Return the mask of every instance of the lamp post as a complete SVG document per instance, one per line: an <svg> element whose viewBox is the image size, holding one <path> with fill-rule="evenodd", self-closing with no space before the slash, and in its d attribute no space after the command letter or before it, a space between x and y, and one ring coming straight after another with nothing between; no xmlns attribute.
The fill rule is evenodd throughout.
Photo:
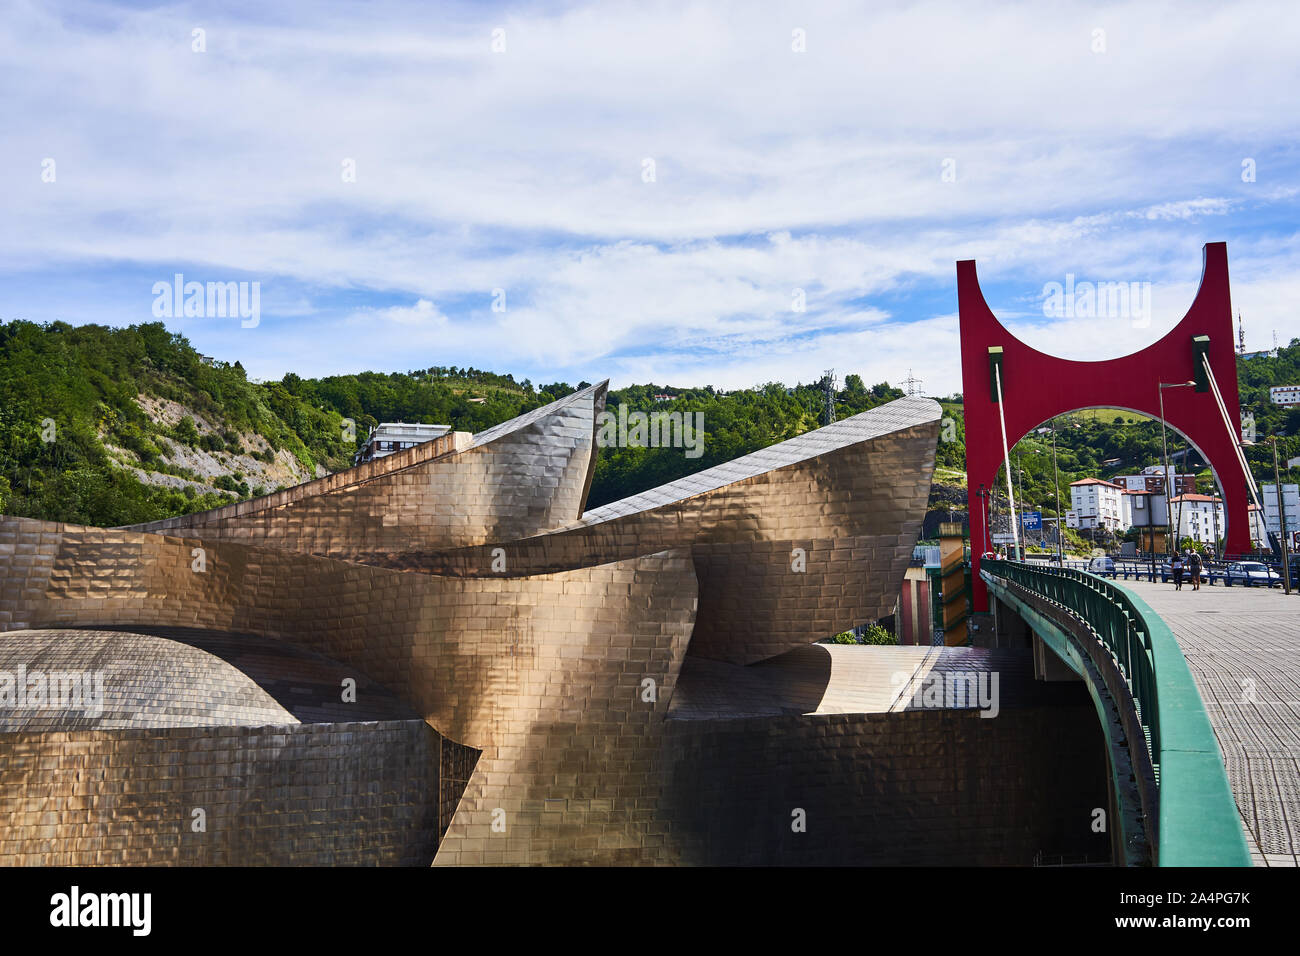
<svg viewBox="0 0 1300 956"><path fill-rule="evenodd" d="M1281 550L1283 583L1286 595L1290 593L1290 577L1286 519L1284 508L1283 488L1280 479L1280 473L1277 448L1277 435L1272 435L1271 440L1274 461L1275 481L1275 486L1279 515L1279 535Z"/></svg>
<svg viewBox="0 0 1300 956"><path fill-rule="evenodd" d="M1063 540L1060 523L1062 518L1060 506L1059 481L1059 475L1057 463L1056 436L1056 422L1054 418L1051 428L1052 432L1053 461L1057 543L1058 565L1063 567Z"/></svg>
<svg viewBox="0 0 1300 956"><path fill-rule="evenodd" d="M1212 488L1211 500L1213 527L1213 551L1217 561L1219 549L1219 537L1218 530L1219 526L1218 513L1220 502L1217 492L1218 488Z"/></svg>
<svg viewBox="0 0 1300 956"><path fill-rule="evenodd" d="M1154 583L1156 570L1155 563L1154 532L1154 522L1153 505L1148 500L1146 509L1147 513L1147 524L1150 570L1149 581Z"/></svg>
<svg viewBox="0 0 1300 956"><path fill-rule="evenodd" d="M1196 385L1193 380L1181 383L1158 383L1158 390L1161 426L1163 459L1165 472L1164 483L1166 502L1166 555L1170 555L1170 537L1172 533L1172 527L1171 523L1172 515L1170 492L1171 477L1169 464L1163 398L1163 391L1167 388L1192 387Z"/></svg>
<svg viewBox="0 0 1300 956"><path fill-rule="evenodd" d="M1025 553L1023 517L1026 506L1023 491L1023 476L1022 457L1017 455L1017 482L1018 514L1013 517L1017 534L1017 546L1022 560Z"/></svg>

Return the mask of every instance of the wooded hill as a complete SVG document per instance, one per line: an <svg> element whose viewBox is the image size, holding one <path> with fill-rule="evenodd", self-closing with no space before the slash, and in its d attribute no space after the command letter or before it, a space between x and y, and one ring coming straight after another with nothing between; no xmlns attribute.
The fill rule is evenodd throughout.
<svg viewBox="0 0 1300 956"><path fill-rule="evenodd" d="M201 510L347 467L371 427L382 421L443 423L473 433L543 405L587 384L558 382L539 386L508 374L445 365L394 373L367 372L310 379L289 372L281 381L251 382L240 363L206 360L181 336L156 323L120 328L14 321L0 325L0 510L10 514L96 525L123 525ZM803 433L824 423L826 393L821 382L788 386L778 383L724 393L711 387L683 388L650 383L611 391L609 410L703 413L705 439L702 455L688 458L680 448L621 447L601 449L591 493L590 506L607 503ZM1063 489L1076 477L1113 474L1160 462L1159 424L1127 414L1068 415L1058 422L1057 452ZM1281 434L1283 458L1300 456L1300 410L1270 406L1266 389L1273 384L1300 384L1300 342L1270 357L1238 363L1243 404L1254 410L1258 436ZM960 395L941 399L945 415L932 506L965 510L964 441ZM1051 438L1032 435L1015 450L1027 505L1050 510L1052 481ZM868 387L858 375L849 374L835 394L836 416L846 417L904 395L886 382ZM1272 476L1271 450L1261 445L1247 452L1260 478ZM353 441L346 440L345 418L355 422Z"/></svg>

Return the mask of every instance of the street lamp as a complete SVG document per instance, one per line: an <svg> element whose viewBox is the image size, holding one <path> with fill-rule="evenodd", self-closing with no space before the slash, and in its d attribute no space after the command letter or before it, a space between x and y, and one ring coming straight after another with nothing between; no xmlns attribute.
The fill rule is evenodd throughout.
<svg viewBox="0 0 1300 956"><path fill-rule="evenodd" d="M1017 495L1019 502L1019 513L1013 516L1014 526L1017 536L1017 546L1022 560L1025 552L1023 517L1026 505L1023 493L1023 477L1024 471L1020 464L1023 458L1018 455L1017 460Z"/></svg>
<svg viewBox="0 0 1300 956"><path fill-rule="evenodd" d="M1172 513L1170 493L1171 476L1168 455L1165 419L1163 401L1163 391L1167 388L1194 387L1196 383L1191 381L1180 383L1158 383L1158 390L1162 438L1162 445L1165 474L1164 483L1166 495L1166 555L1170 555L1170 537L1172 533Z"/></svg>
<svg viewBox="0 0 1300 956"><path fill-rule="evenodd" d="M1279 540L1281 555L1283 582L1285 593L1290 595L1290 562L1286 537L1287 531L1283 490L1281 482L1277 446L1277 435L1272 435L1271 439L1275 479L1275 486L1279 516Z"/></svg>
<svg viewBox="0 0 1300 956"><path fill-rule="evenodd" d="M1058 566L1063 567L1063 542L1060 523L1062 519L1060 504L1059 483L1059 477L1057 461L1056 434L1056 420L1053 419L1051 429L1052 433L1053 463L1056 521L1057 548L1058 558Z"/></svg>

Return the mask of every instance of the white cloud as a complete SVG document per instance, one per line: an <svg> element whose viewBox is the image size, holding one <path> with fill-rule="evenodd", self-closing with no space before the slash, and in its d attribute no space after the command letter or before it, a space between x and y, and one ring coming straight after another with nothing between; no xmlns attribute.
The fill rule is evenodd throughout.
<svg viewBox="0 0 1300 956"><path fill-rule="evenodd" d="M367 325L389 323L402 327L402 333L407 334L413 329L424 331L440 331L446 328L449 319L429 300L421 298L413 306L394 306L381 309L363 309L349 317L348 322L355 325Z"/></svg>
<svg viewBox="0 0 1300 956"><path fill-rule="evenodd" d="M0 78L15 94L0 105L0 187L8 228L0 234L0 273L94 265L188 266L261 279L270 304L279 280L295 288L277 324L267 321L255 360L269 374L316 361L317 371L446 363L538 368L592 380L604 371L722 384L815 375L829 364L899 380L911 366L939 391L957 388L954 331L933 315L952 311L954 259L978 257L984 281L1021 290L989 304L1034 345L1056 353L1141 346L1144 329L1090 330L1043 320L1033 296L1068 272L1094 279L1152 282L1157 310L1150 332L1181 317L1200 269L1199 247L1268 203L1294 203L1295 90L1300 87L1300 23L1285 2L1251 2L1229 8L1122 5L823 4L814 10L773 3L594 3L499 10L407 4L276 6L239 16L188 3L152 9L19 0L0 23ZM1248 310L1248 325L1300 330L1284 303L1299 263L1291 236L1233 243L1234 301ZM307 317L302 306L360 290L405 303ZM204 325L192 333L206 351L212 335L240 349L245 339ZM1240 181L1242 158L1258 159L1258 183ZM491 289L508 290L507 313L490 312ZM57 182L40 182L42 158L57 159ZM504 26L507 52L492 54L490 31ZM807 30L807 53L791 52L793 27ZM794 288L807 290L808 312L789 310ZM207 52L190 51L193 27L206 29ZM1106 30L1106 53L1089 49L1096 27ZM644 158L655 159L656 182L641 181ZM940 178L945 159L955 160L956 182ZM356 182L342 180L343 161L355 160Z"/></svg>

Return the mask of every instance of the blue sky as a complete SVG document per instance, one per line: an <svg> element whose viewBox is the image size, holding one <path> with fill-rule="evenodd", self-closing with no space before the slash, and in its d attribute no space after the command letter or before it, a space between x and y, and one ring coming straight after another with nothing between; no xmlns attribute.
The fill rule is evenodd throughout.
<svg viewBox="0 0 1300 956"><path fill-rule="evenodd" d="M5 2L0 26L0 179L6 228L0 232L0 317L120 325L153 320L153 284L183 272L187 280L260 283L261 321L252 329L220 316L166 319L202 352L242 363L255 378L467 364L532 378L744 387L771 380L812 381L826 368L899 383L911 370L933 395L959 390L954 260L976 257L992 308L1031 345L1074 358L1104 358L1141 348L1179 320L1196 290L1203 242L1227 240L1234 295L1252 350L1300 335L1300 109L1300 17L1289 4L816 4L715 3L483 4L107 4ZM1045 317L1042 289L1070 274L1088 281L1151 283L1151 319ZM495 289L505 290L505 311L492 311Z"/></svg>

